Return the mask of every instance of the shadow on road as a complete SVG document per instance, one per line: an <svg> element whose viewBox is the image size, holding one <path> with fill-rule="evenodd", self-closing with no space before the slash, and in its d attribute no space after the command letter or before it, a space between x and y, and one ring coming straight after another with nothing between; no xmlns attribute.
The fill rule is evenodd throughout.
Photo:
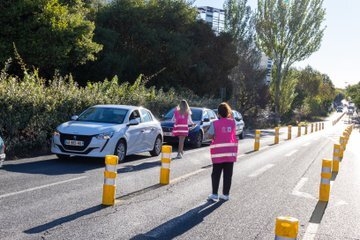
<svg viewBox="0 0 360 240"><path fill-rule="evenodd" d="M35 234L43 232L65 223L70 222L81 217L88 215L103 209L107 207L108 206L98 205L93 207L92 207L76 213L60 218L48 223L29 229L24 231L24 233L31 234Z"/></svg>
<svg viewBox="0 0 360 240"><path fill-rule="evenodd" d="M158 239L167 240L173 239L178 236L186 232L197 225L203 222L204 218L210 214L224 203L224 201L214 202L208 201L203 204L197 207L192 209L187 212L164 223L146 233L134 236L131 240L135 240Z"/></svg>

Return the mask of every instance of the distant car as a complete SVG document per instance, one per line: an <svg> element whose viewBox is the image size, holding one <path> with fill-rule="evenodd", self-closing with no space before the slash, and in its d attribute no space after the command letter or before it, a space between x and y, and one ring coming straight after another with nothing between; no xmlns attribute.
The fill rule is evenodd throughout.
<svg viewBox="0 0 360 240"><path fill-rule="evenodd" d="M148 109L139 106L117 105L96 105L87 109L78 116L73 116L71 121L60 124L53 135L52 142L51 152L55 154L61 159L67 159L71 156L94 157L104 157L107 155L118 155L119 161L123 161L127 155L145 152L149 151L152 156L156 156L160 154L163 140L163 133L160 123Z"/></svg>
<svg viewBox="0 0 360 240"><path fill-rule="evenodd" d="M339 112L343 112L343 107L342 106L338 106L337 108L336 106L336 111Z"/></svg>
<svg viewBox="0 0 360 240"><path fill-rule="evenodd" d="M240 138L238 139L243 139L245 134L244 132L245 126L245 124L241 113L235 110L232 110L232 115L236 123L236 135ZM213 109L216 114L217 114L217 109Z"/></svg>
<svg viewBox="0 0 360 240"><path fill-rule="evenodd" d="M210 143L212 139L208 137L207 133L211 122L212 122L218 119L214 111L210 109L202 107L190 107L192 114L192 121L197 125L190 127L188 136L185 140L185 143L189 144L194 147L198 148L204 143ZM174 124L172 121L175 109L174 107L165 114L161 123L164 135L164 142L170 143L174 143L178 142L178 137L173 136L172 132Z"/></svg>
<svg viewBox="0 0 360 240"><path fill-rule="evenodd" d="M6 157L5 150L5 144L2 138L1 137L0 135L0 167L2 167L3 163L4 162Z"/></svg>

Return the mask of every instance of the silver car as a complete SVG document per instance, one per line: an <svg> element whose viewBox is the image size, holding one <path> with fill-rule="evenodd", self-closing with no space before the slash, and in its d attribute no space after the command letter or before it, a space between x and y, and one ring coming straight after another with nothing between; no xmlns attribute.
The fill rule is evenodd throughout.
<svg viewBox="0 0 360 240"><path fill-rule="evenodd" d="M241 113L235 110L232 110L232 117L234 118L236 125L236 135L237 135L239 139L243 139L245 135L244 131L245 129L245 123L243 119L243 117ZM218 113L218 111L217 109L213 109L216 114Z"/></svg>
<svg viewBox="0 0 360 240"><path fill-rule="evenodd" d="M0 167L2 167L3 163L4 162L6 157L5 150L5 144L2 138L0 136Z"/></svg>
<svg viewBox="0 0 360 240"><path fill-rule="evenodd" d="M119 105L96 105L87 109L78 116L73 116L71 121L66 122L59 125L53 135L52 140L51 152L55 154L61 159L66 159L72 156L95 157L104 157L107 155L117 155L120 161L124 160L126 156L138 153L146 152L150 152L151 156L156 156L160 154L163 140L163 133L160 123L148 109L139 106Z"/></svg>

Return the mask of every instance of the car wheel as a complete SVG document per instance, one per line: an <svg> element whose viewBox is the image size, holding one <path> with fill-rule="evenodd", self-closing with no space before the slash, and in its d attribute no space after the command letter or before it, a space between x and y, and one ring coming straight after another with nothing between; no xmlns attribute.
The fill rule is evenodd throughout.
<svg viewBox="0 0 360 240"><path fill-rule="evenodd" d="M69 160L70 158L70 156L69 155L57 154L56 155L59 160Z"/></svg>
<svg viewBox="0 0 360 240"><path fill-rule="evenodd" d="M198 148L202 146L203 136L202 132L200 131L199 131L196 136L195 139L195 141L193 143L193 147Z"/></svg>
<svg viewBox="0 0 360 240"><path fill-rule="evenodd" d="M239 135L239 139L244 139L244 131L242 131Z"/></svg>
<svg viewBox="0 0 360 240"><path fill-rule="evenodd" d="M161 136L158 136L155 141L153 150L151 151L150 152L151 156L157 156L161 153L162 141Z"/></svg>
<svg viewBox="0 0 360 240"><path fill-rule="evenodd" d="M114 154L118 156L118 161L120 162L124 160L126 155L126 144L125 140L121 139L118 143L116 147L115 152Z"/></svg>

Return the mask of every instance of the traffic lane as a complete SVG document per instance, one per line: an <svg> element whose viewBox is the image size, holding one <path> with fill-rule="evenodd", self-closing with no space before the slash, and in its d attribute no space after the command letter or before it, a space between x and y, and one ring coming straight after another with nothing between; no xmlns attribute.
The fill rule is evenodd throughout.
<svg viewBox="0 0 360 240"><path fill-rule="evenodd" d="M86 225L79 221L74 221L70 223L64 223L61 227L48 230L48 237L61 236L65 238L81 237L79 239L94 238L101 236L106 239L147 239L151 237L165 239L168 235L179 239L209 239L266 239L273 238L274 218L289 208L289 213L294 216L302 214L306 216L299 219L308 219L316 203L312 200L290 195L294 187L305 171L309 169L309 165L303 162L306 158L313 155L305 148L291 158L285 156L289 149L289 145L300 146L294 142L289 141L282 145L278 145L270 150L260 151L254 154L242 157L235 165L234 179L230 201L219 205L210 205L204 200L211 191L210 168L204 170L163 187L158 188L123 199L113 208L109 208L92 214L86 218ZM275 166L265 171L260 171L255 167L246 170L246 166L250 164L254 166L263 166L268 163ZM301 169L297 169L293 166L296 161ZM287 207L296 202L296 208ZM319 143L313 146L319 149ZM75 228L82 231L70 231ZM295 210L298 214L290 213ZM295 156L302 156L296 159ZM257 161L259 165L254 165Z"/></svg>
<svg viewBox="0 0 360 240"><path fill-rule="evenodd" d="M130 193L134 192L134 187L138 188L139 189L145 189L147 185L148 187L149 182L145 179L149 180L152 176L153 177L157 175L157 177L153 178L153 182L158 181L158 176L157 174L153 174L150 170L154 168L149 168L145 170L147 171L141 171L141 174L133 174L126 176L122 176L121 178L119 173L119 178L121 182L120 188L125 190L125 193ZM91 189L93 189L93 186L100 186L95 183L95 185L90 184L85 189L89 189L89 194L85 194L82 190L85 186L81 183L78 184L73 185L71 186L76 186L80 187L78 189L74 189L74 193L78 193L80 197L81 196L84 196L85 200L86 198L89 203L89 199L90 199L94 200L94 194L91 197ZM70 212L75 211L82 212L83 208L79 207L81 208L73 209L75 208L69 208L69 210L64 212ZM47 212L57 212L61 213L58 215L63 216L63 214L65 214L60 211L53 211L57 209L51 209L48 211L44 211L44 215ZM56 192L57 192L61 193L61 189L59 192L59 187L55 187L52 189ZM97 192L100 194L95 194L95 195L96 196L100 196L101 188L97 187ZM202 157L195 157L196 161L193 161L197 164L199 164L198 158L202 159L200 158ZM59 201L59 205L55 203L58 201L51 201L56 204L55 205L56 206L61 206L61 201ZM185 165L185 166L189 166L191 161L187 161ZM176 167L177 166L173 167L178 170L179 169L181 169L181 167ZM63 191L70 191L66 188L64 188ZM42 204L41 200L40 202L39 206L44 205ZM39 202L39 199L36 199L36 202ZM82 201L82 203L85 203L84 206L86 202L87 201ZM67 202L71 203L71 200L70 202L65 200L65 202ZM31 212L27 215L31 216ZM51 216L55 218L55 214ZM178 164L178 166L181 166L182 164ZM97 199L96 197L95 197L95 203ZM147 173L145 172L149 172L149 176ZM89 195L89 198L85 197ZM43 198L40 197L39 196L40 200ZM138 177L141 175L143 177ZM178 174L181 176L181 173ZM207 161L210 159L206 159ZM181 163L181 161L177 162ZM93 179L94 177L90 178ZM41 194L38 195L41 196ZM72 206L72 204L69 205ZM57 194L60 195L62 194ZM28 205L29 207L29 202Z"/></svg>

